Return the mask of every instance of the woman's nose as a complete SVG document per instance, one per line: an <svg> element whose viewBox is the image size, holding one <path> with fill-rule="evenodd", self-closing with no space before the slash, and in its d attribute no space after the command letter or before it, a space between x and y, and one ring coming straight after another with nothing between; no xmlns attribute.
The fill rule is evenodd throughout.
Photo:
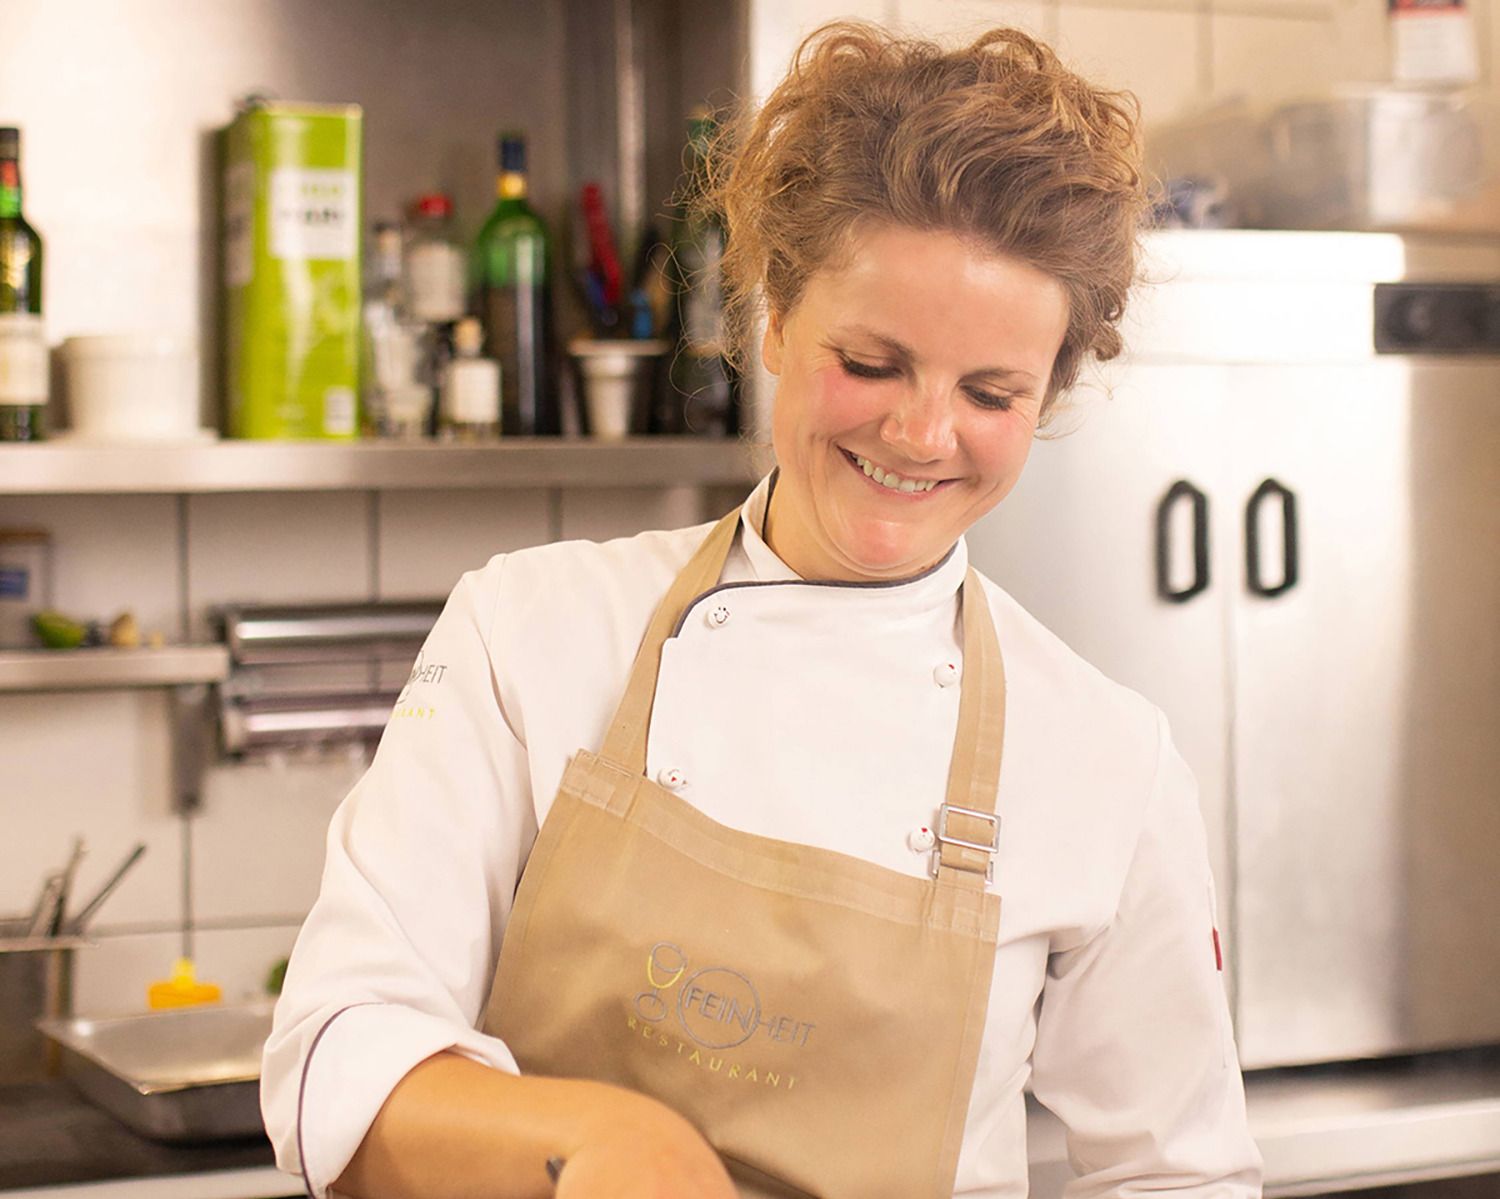
<svg viewBox="0 0 1500 1199"><path fill-rule="evenodd" d="M882 426L881 433L884 441L914 462L934 461L950 456L957 448L951 400L948 396L929 392L910 392L902 405L888 415Z"/></svg>

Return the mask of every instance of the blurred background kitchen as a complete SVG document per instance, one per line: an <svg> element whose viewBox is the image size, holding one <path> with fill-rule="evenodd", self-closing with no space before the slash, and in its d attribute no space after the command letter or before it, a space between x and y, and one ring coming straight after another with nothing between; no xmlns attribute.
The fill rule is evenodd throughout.
<svg viewBox="0 0 1500 1199"><path fill-rule="evenodd" d="M1203 790L1232 1002L1270 1195L1500 1196L1500 554L1500 27L1491 0L1431 5L1373 0L554 0L321 0L9 0L0 14L0 756L0 1195L268 1197L299 1194L258 1139L253 1077L268 997L318 886L325 828L407 680L420 637L460 573L509 548L699 522L740 499L765 466L768 389L719 357L714 266L723 233L681 206L725 106L770 89L802 35L831 17L856 16L952 38L1011 23L1043 37L1090 77L1137 92L1163 197L1123 361L1092 372L1013 495L970 537L973 559L1089 659L1165 707ZM1032 1123L1033 1193L1056 1196L1069 1174L1059 1129L1039 1110Z"/></svg>

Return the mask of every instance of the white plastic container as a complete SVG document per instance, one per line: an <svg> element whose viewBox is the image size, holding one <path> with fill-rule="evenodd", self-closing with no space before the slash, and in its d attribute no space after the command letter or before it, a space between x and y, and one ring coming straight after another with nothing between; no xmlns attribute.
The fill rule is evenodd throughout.
<svg viewBox="0 0 1500 1199"><path fill-rule="evenodd" d="M665 340L604 340L576 339L568 345L580 379L586 432L590 437L601 440L620 440L632 434L646 432L651 396L651 379L657 361L670 347Z"/></svg>
<svg viewBox="0 0 1500 1199"><path fill-rule="evenodd" d="M145 334L71 337L62 344L72 437L83 440L124 441L195 440L213 434L198 427L196 348L193 339L179 336Z"/></svg>

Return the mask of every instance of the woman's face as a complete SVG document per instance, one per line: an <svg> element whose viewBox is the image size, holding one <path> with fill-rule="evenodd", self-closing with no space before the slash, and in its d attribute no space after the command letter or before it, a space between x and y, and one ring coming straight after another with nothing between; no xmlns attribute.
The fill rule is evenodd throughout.
<svg viewBox="0 0 1500 1199"><path fill-rule="evenodd" d="M1058 280L1014 258L978 249L950 233L883 225L854 234L846 261L812 276L795 308L770 320L763 346L764 365L778 380L773 411L773 443L780 469L768 519L768 543L802 577L851 581L891 580L917 574L940 560L960 535L1006 496L1022 471L1068 317L1067 295Z"/></svg>

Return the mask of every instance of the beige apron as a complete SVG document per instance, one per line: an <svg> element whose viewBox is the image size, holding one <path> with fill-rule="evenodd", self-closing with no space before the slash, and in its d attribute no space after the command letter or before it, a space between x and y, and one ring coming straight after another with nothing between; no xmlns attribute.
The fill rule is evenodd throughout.
<svg viewBox="0 0 1500 1199"><path fill-rule="evenodd" d="M483 1021L485 1032L504 1038L524 1072L602 1080L652 1095L691 1120L720 1153L744 1194L851 1199L919 1199L951 1196L989 995L1000 913L1000 897L985 890L998 824L994 815L1004 724L1004 680L998 643L980 582L970 569L962 591L965 660L956 740L931 879L908 876L848 855L736 831L714 821L645 775L647 735L663 644L693 600L717 584L740 518L737 510L721 520L680 574L654 614L601 753L576 753L524 869Z"/></svg>

